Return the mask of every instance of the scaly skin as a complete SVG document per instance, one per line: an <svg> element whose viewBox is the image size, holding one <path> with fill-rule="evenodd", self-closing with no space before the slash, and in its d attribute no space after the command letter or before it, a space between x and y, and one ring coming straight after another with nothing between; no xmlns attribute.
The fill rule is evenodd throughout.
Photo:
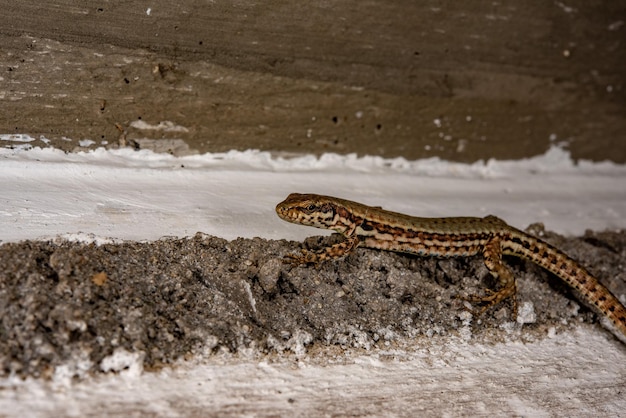
<svg viewBox="0 0 626 418"><path fill-rule="evenodd" d="M580 299L604 319L602 323L626 344L626 309L610 291L575 261L551 245L506 224L503 220L491 215L484 218L470 217L428 218L415 217L389 211L338 198L312 194L301 194L293 193L275 207L279 217L289 222L336 231L345 237L344 241L317 252L303 251L301 255L288 256L293 264L319 263L325 260L343 257L358 247L362 247L428 256L446 257L483 255L486 267L499 282L501 288L497 291L489 291L486 297L472 296L469 301L485 303L479 314L512 296L515 310L516 283L510 270L502 261L502 255L512 255L532 261L560 278L576 291Z"/></svg>

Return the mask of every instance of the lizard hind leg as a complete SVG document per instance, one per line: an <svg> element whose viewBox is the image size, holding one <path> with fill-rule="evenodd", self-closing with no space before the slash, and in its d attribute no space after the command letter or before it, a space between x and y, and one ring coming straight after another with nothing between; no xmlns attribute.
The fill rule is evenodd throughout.
<svg viewBox="0 0 626 418"><path fill-rule="evenodd" d="M499 237L494 237L485 244L483 251L484 263L487 268L493 277L497 279L501 289L494 291L487 288L485 296L474 295L464 299L470 302L482 304L480 308L476 313L480 315L489 309L496 306L508 298L512 298L513 318L517 318L516 282L511 270L502 262L502 251Z"/></svg>

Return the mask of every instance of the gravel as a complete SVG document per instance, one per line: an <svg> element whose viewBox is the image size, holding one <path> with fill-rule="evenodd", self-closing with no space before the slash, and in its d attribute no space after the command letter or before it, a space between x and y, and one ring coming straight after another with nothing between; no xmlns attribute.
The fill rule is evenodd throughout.
<svg viewBox="0 0 626 418"><path fill-rule="evenodd" d="M468 304L457 297L480 293L495 285L479 257L451 259L423 258L360 248L342 261L329 261L317 267L283 264L283 257L304 247L318 248L336 241L341 237L310 237L304 244L282 240L238 239L231 241L199 233L189 238L98 245L65 241L27 241L0 245L0 374L51 378L61 368L75 378L127 368L138 362L148 371L193 356L209 356L219 352L250 352L265 356L283 353L302 355L317 347L358 348L366 350L411 341L414 345L437 336L452 336L483 343L506 341L536 341L582 322L595 323L598 318L576 300L561 281L529 262L506 258L518 280L519 318L513 319L510 300L477 318L468 313ZM544 231L539 224L530 228L582 263L617 295L626 295L626 232L587 232L583 237L567 238Z"/></svg>

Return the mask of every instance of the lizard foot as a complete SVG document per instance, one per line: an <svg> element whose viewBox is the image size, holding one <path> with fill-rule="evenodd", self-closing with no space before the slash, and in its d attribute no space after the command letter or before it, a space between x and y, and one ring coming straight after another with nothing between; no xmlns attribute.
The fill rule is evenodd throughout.
<svg viewBox="0 0 626 418"><path fill-rule="evenodd" d="M292 264L290 265L297 266L307 264L314 264L317 266L321 260L318 254L314 252L303 249L301 249L299 254L287 254L283 259L283 263L288 264Z"/></svg>
<svg viewBox="0 0 626 418"><path fill-rule="evenodd" d="M469 309L469 311L476 316L480 316L488 310L496 306L511 296L512 300L513 317L517 318L517 302L515 296L515 287L507 287L498 291L494 291L490 289L485 289L486 295L482 296L478 295L471 295L466 297L462 296L457 296L458 299L469 302L473 304L481 304L477 309Z"/></svg>

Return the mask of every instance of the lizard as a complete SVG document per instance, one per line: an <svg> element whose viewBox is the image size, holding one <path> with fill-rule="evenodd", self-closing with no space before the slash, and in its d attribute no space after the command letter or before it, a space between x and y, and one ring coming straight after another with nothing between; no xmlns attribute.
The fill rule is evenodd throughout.
<svg viewBox="0 0 626 418"><path fill-rule="evenodd" d="M335 197L312 194L293 193L276 206L276 213L282 219L292 223L332 230L344 236L343 241L316 252L303 250L300 255L287 255L285 260L295 265L308 264L318 264L326 260L339 259L361 247L425 256L446 257L465 257L482 255L486 267L499 284L499 291L487 289L485 296L471 296L465 299L471 302L482 304L479 314L511 297L513 302L513 311L516 312L516 282L511 270L503 262L502 255L510 255L529 260L557 276L571 287L580 300L600 316L602 324L626 344L626 307L602 284L577 262L555 247L540 239L511 226L497 216L428 218L411 216Z"/></svg>

